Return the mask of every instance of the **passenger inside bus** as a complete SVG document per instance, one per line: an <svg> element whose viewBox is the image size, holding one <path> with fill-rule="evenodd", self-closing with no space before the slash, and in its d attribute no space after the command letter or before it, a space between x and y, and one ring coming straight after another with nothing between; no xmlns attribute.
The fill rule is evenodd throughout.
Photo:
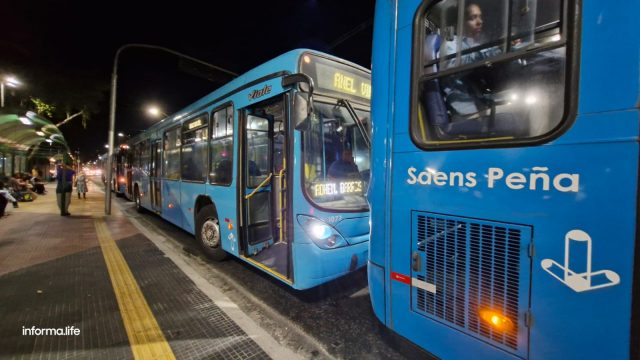
<svg viewBox="0 0 640 360"><path fill-rule="evenodd" d="M419 110L419 117L426 116L428 122L435 131L439 139L458 139L493 136L525 136L527 130L525 121L521 121L511 112L497 112L496 107L507 102L497 98L491 91L491 80L480 67L469 71L465 71L438 79L423 81L421 85L421 98L422 106ZM440 59L440 51L442 44L441 36L427 27L423 56L425 64L433 64L425 71L432 73L442 69L482 62L489 58L500 55L501 51L499 46L481 46L491 42L491 36L485 34L482 8L477 3L468 3L465 7L462 36L448 35L444 43L444 57ZM457 7L452 7L448 13L457 14ZM458 20L450 20L454 25ZM423 137L426 131L422 129Z"/></svg>
<svg viewBox="0 0 640 360"><path fill-rule="evenodd" d="M342 152L339 158L334 161L328 168L327 177L335 179L360 179L361 177L360 172L354 160L352 152L350 148L345 147Z"/></svg>

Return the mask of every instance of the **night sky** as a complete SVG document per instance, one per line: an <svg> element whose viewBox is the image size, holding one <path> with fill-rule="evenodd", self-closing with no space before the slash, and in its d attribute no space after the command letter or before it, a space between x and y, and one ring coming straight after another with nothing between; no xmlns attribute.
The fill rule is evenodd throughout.
<svg viewBox="0 0 640 360"><path fill-rule="evenodd" d="M78 118L60 127L73 151L80 150L83 161L92 160L100 153L106 152L110 77L116 50L126 43L143 43L165 47L237 73L242 73L278 55L295 48L310 48L330 53L370 68L374 0L207 1L203 2L177 1L170 5L144 1L32 1L0 0L2 12L2 34L0 38L0 73L14 73L25 85L5 95L8 104L27 98L37 88L53 92L63 89L77 97L98 100L85 129ZM129 49L122 53L119 67L116 130L132 135L156 122L144 112L145 106L153 102L170 114L204 96L231 79L221 74L208 74L206 80L180 62L176 56L153 50ZM63 118L53 118L54 124Z"/></svg>

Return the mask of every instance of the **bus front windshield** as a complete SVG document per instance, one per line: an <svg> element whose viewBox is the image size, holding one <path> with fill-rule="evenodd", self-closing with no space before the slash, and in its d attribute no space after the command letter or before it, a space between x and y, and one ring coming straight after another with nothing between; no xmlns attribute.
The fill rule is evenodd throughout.
<svg viewBox="0 0 640 360"><path fill-rule="evenodd" d="M340 105L315 102L314 111L303 131L303 141L304 177L303 186L308 198L317 206L324 209L336 211L367 211L368 207L365 197L369 181L370 163L370 151L362 133L345 107ZM364 123L366 132L370 127L370 111L355 109L357 117Z"/></svg>

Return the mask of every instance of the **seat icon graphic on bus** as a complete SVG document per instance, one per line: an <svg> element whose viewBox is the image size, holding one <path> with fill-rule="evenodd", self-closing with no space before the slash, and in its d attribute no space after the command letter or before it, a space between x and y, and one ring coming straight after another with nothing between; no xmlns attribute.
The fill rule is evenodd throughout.
<svg viewBox="0 0 640 360"><path fill-rule="evenodd" d="M568 232L565 236L565 245L564 264L562 265L552 259L545 259L541 261L541 267L555 278L576 292L581 292L603 288L616 285L620 283L620 278L618 274L611 270L606 270L592 271L592 240L588 233L578 229L575 229Z"/></svg>

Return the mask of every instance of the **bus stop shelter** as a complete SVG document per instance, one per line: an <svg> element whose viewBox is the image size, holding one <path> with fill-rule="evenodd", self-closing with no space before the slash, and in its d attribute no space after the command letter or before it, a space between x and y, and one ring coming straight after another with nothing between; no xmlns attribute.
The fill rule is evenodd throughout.
<svg viewBox="0 0 640 360"><path fill-rule="evenodd" d="M62 155L69 152L68 145L61 131L49 120L31 111L18 108L5 108L0 109L0 176L9 176L17 172L28 172L32 167L36 167L43 177L47 178L56 160L61 159Z"/></svg>

